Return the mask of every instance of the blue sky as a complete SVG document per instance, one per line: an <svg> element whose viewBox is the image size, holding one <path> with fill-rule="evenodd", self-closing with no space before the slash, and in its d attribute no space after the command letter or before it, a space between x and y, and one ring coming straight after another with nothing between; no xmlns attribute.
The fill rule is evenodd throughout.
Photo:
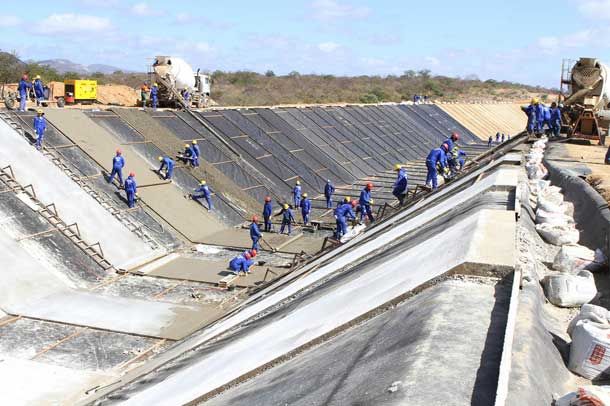
<svg viewBox="0 0 610 406"><path fill-rule="evenodd" d="M0 16L0 50L15 50L24 59L64 58L83 64L102 63L142 72L153 56L163 54L183 57L194 66L206 70L252 70L263 72L270 69L281 75L293 71L342 75L376 75L399 74L408 69L430 69L433 73L454 76L476 75L483 79L507 80L557 87L562 59L592 56L610 62L610 0L556 0L552 2L517 0L500 2L486 1L357 0L257 1L186 1L55 0L24 3L4 2Z"/></svg>

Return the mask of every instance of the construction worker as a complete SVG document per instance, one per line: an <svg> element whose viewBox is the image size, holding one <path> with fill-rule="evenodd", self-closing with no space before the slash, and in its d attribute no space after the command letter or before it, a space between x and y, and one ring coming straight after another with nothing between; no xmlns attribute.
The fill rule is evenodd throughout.
<svg viewBox="0 0 610 406"><path fill-rule="evenodd" d="M347 219L355 220L356 216L353 210L357 205L356 200L349 201L349 198L346 198L338 207L336 210L337 224L336 239L340 240L342 236L347 233Z"/></svg>
<svg viewBox="0 0 610 406"><path fill-rule="evenodd" d="M172 177L175 164L174 160L167 156L164 157L159 155L158 160L160 163L159 174L160 176L162 171L165 167L166 171L164 178L166 180L171 180Z"/></svg>
<svg viewBox="0 0 610 406"><path fill-rule="evenodd" d="M467 154L466 152L460 149L459 148L457 155L457 159L460 171L462 170L465 164L465 161Z"/></svg>
<svg viewBox="0 0 610 406"><path fill-rule="evenodd" d="M372 213L371 205L374 201L371 197L372 187L373 189L373 184L369 182L362 190L360 194L359 201L360 206L361 210L360 217L360 222L364 222L363 221L366 215L370 222L375 222Z"/></svg>
<svg viewBox="0 0 610 406"><path fill-rule="evenodd" d="M252 257L250 253L246 252L247 253L240 254L232 259L229 263L229 268L233 274L237 275L241 272L248 274L250 273L250 267L255 263L252 261Z"/></svg>
<svg viewBox="0 0 610 406"><path fill-rule="evenodd" d="M302 197L303 197L300 203L302 217L303 219L303 224L306 225L309 223L309 218L311 211L311 200L307 198L309 197L307 193L303 193Z"/></svg>
<svg viewBox="0 0 610 406"><path fill-rule="evenodd" d="M190 94L188 90L188 89L184 88L182 92L182 96L184 100L187 110L190 104Z"/></svg>
<svg viewBox="0 0 610 406"><path fill-rule="evenodd" d="M489 136L488 141L488 148L490 148L492 146L493 140L492 136Z"/></svg>
<svg viewBox="0 0 610 406"><path fill-rule="evenodd" d="M443 144L447 144L449 151L452 151L454 147L454 143L456 143L459 139L460 138L458 133L457 132L453 132L450 137L443 142Z"/></svg>
<svg viewBox="0 0 610 406"><path fill-rule="evenodd" d="M194 157L195 153L193 149L190 144L184 144L184 151L181 157L185 164L189 164L193 166L194 166Z"/></svg>
<svg viewBox="0 0 610 406"><path fill-rule="evenodd" d="M37 136L35 145L38 150L41 150L44 137L44 135L47 127L46 120L44 116L44 112L40 109L38 109L37 114L33 121L33 126Z"/></svg>
<svg viewBox="0 0 610 406"><path fill-rule="evenodd" d="M35 79L32 83L36 100L36 106L40 106L45 99L44 92L44 87L40 75L36 75Z"/></svg>
<svg viewBox="0 0 610 406"><path fill-rule="evenodd" d="M125 165L125 161L122 155L122 151L117 148L115 156L112 161L112 170L109 178L108 183L112 183L116 174L120 185L123 185L123 181L122 170Z"/></svg>
<svg viewBox="0 0 610 406"><path fill-rule="evenodd" d="M272 207L271 197L270 196L266 196L262 214L263 215L264 223L264 231L267 232L271 232L272 226L271 217L273 208Z"/></svg>
<svg viewBox="0 0 610 406"><path fill-rule="evenodd" d="M295 208L300 207L301 195L302 190L301 185L299 180L297 180L292 192L293 202Z"/></svg>
<svg viewBox="0 0 610 406"><path fill-rule="evenodd" d="M395 171L397 171L397 178L394 184L392 193L398 200L401 206L404 202L405 197L406 199L408 188L408 182L406 169L399 164L395 164Z"/></svg>
<svg viewBox="0 0 610 406"><path fill-rule="evenodd" d="M258 224L258 218L255 214L252 218L252 220L251 224L249 228L250 237L252 241L252 250L260 250L259 241L262 236L262 234L260 231Z"/></svg>
<svg viewBox="0 0 610 406"><path fill-rule="evenodd" d="M532 98L530 105L525 107L521 107L522 111L524 111L528 118L526 129L530 135L534 133L537 127L537 116L536 114L537 106L539 102L537 98Z"/></svg>
<svg viewBox="0 0 610 406"><path fill-rule="evenodd" d="M151 101L153 110L157 110L158 102L158 87L157 83L153 83L150 93Z"/></svg>
<svg viewBox="0 0 610 406"><path fill-rule="evenodd" d="M500 143L500 134L501 133L497 132L495 137L495 141L496 143Z"/></svg>
<svg viewBox="0 0 610 406"><path fill-rule="evenodd" d="M19 111L24 112L26 111L26 106L29 89L30 89L32 85L28 82L28 78L27 74L24 74L21 79L18 85L18 89L20 100L20 107Z"/></svg>
<svg viewBox="0 0 610 406"><path fill-rule="evenodd" d="M544 124L545 118L545 113L546 107L543 103L539 102L535 107L536 119L536 131L535 129L536 134L541 134L543 131Z"/></svg>
<svg viewBox="0 0 610 406"><path fill-rule="evenodd" d="M201 180L200 185L194 192L191 196L195 200L203 198L205 199L208 205L208 211L209 211L213 210L213 206L211 198L211 192L205 180Z"/></svg>
<svg viewBox="0 0 610 406"><path fill-rule="evenodd" d="M135 179L135 173L130 171L129 175L125 181L124 186L128 202L128 207L132 209L135 205L135 201L137 194L137 185Z"/></svg>
<svg viewBox="0 0 610 406"><path fill-rule="evenodd" d="M326 208L328 209L332 208L332 196L335 192L335 188L332 184L330 179L328 179L325 186L324 191L324 195L326 199Z"/></svg>
<svg viewBox="0 0 610 406"><path fill-rule="evenodd" d="M282 208L282 210L275 216L282 216L282 221L280 230L280 234L283 234L286 226L287 228L287 235L291 235L291 229L292 223L295 223L295 219L289 204L285 203Z"/></svg>
<svg viewBox="0 0 610 406"><path fill-rule="evenodd" d="M191 144L192 144L191 148L193 152L192 160L192 164L194 168L199 166L199 159L201 154L200 149L197 143L197 140L192 140Z"/></svg>
<svg viewBox="0 0 610 406"><path fill-rule="evenodd" d="M143 108L145 108L147 103L147 98L149 89L146 83L142 83L140 90L141 101Z"/></svg>
<svg viewBox="0 0 610 406"><path fill-rule="evenodd" d="M552 133L554 137L559 137L562 125L562 116L561 111L556 102L552 102L550 110L550 121Z"/></svg>
<svg viewBox="0 0 610 406"><path fill-rule="evenodd" d="M446 167L446 143L440 148L432 149L426 159L427 173L426 186L428 187L432 186L432 190L437 190L438 186L437 173L437 164L440 164L441 169L444 171Z"/></svg>

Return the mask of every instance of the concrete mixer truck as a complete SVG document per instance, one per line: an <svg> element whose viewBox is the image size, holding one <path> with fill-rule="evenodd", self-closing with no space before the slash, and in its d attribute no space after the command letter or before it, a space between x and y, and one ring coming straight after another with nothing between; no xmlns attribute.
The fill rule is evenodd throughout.
<svg viewBox="0 0 610 406"><path fill-rule="evenodd" d="M169 56L156 56L149 72L149 79L151 84L157 83L159 90L159 106L164 107L180 107L189 108L194 107L199 108L207 106L210 95L210 79L209 75L200 73L199 69L195 72L187 62L180 58ZM189 92L189 98L184 98L184 91Z"/></svg>
<svg viewBox="0 0 610 406"><path fill-rule="evenodd" d="M580 58L577 62L569 61L563 61L560 100L563 105L562 112L566 126L566 131L569 137L590 139L599 141L600 145L604 145L610 123L610 102L609 67L594 58Z"/></svg>

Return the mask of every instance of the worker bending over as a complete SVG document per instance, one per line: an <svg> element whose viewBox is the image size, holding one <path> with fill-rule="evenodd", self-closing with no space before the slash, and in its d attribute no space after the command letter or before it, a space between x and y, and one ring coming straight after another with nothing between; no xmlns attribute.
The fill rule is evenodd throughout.
<svg viewBox="0 0 610 406"><path fill-rule="evenodd" d="M122 155L122 151L117 148L115 156L112 161L112 170L109 178L108 183L112 183L115 175L118 177L119 184L122 186L123 182L122 170L125 165L125 161Z"/></svg>
<svg viewBox="0 0 610 406"><path fill-rule="evenodd" d="M359 200L360 208L360 222L362 223L366 215L370 222L375 222L372 213L371 205L374 201L371 197L372 187L373 189L373 184L369 182L362 190L360 194Z"/></svg>
<svg viewBox="0 0 610 406"><path fill-rule="evenodd" d="M270 196L266 196L262 214L263 215L264 223L264 231L267 232L271 232L272 226L271 217L273 208L272 207L271 197Z"/></svg>
<svg viewBox="0 0 610 406"><path fill-rule="evenodd" d="M326 208L328 209L332 208L332 197L335 191L335 187L332 184L330 179L328 179L325 186L324 191L324 195L326 199Z"/></svg>
<svg viewBox="0 0 610 406"><path fill-rule="evenodd" d="M191 145L192 144L184 144L184 150L181 156L179 153L178 157L186 164L190 164L191 166L195 166L194 163L195 157L195 153Z"/></svg>
<svg viewBox="0 0 610 406"><path fill-rule="evenodd" d="M309 223L310 216L311 210L311 200L307 198L309 197L307 193L303 193L301 203L300 201L301 212L303 220L303 224L306 225Z"/></svg>
<svg viewBox="0 0 610 406"><path fill-rule="evenodd" d="M211 192L205 180L201 180L200 182L200 186L196 189L195 189L193 195L192 193L191 198L195 200L203 198L205 199L208 205L207 211L211 211L213 208L213 206L211 198Z"/></svg>
<svg viewBox="0 0 610 406"><path fill-rule="evenodd" d="M164 178L166 180L170 180L172 179L175 163L172 159L167 156L164 157L159 155L158 160L160 162L160 166L158 172L160 176L161 175L164 168L166 171Z"/></svg>
<svg viewBox="0 0 610 406"><path fill-rule="evenodd" d="M285 203L282 209L276 216L282 216L282 221L280 230L280 234L283 234L286 227L287 227L287 235L291 235L291 229L292 223L296 223L295 219L289 204Z"/></svg>
<svg viewBox="0 0 610 406"><path fill-rule="evenodd" d="M24 112L26 111L26 106L28 95L29 89L30 89L32 85L28 82L28 78L27 74L24 74L19 82L18 86L18 90L20 99L20 107L19 111Z"/></svg>
<svg viewBox="0 0 610 406"><path fill-rule="evenodd" d="M337 219L337 229L335 233L336 239L340 240L342 236L347 233L347 219L355 220L356 216L353 210L357 204L356 200L349 201L349 198L346 198L337 208L335 211L335 215Z"/></svg>
<svg viewBox="0 0 610 406"><path fill-rule="evenodd" d="M302 190L301 185L299 180L297 180L293 189L292 194L293 200L293 204L295 208L300 207L301 196Z"/></svg>
<svg viewBox="0 0 610 406"><path fill-rule="evenodd" d="M407 189L408 183L407 174L406 169L399 164L395 164L395 169L398 173L397 178L393 186L392 194L398 199L400 205L402 205L407 195L408 187Z"/></svg>
<svg viewBox="0 0 610 406"><path fill-rule="evenodd" d="M232 259L229 263L229 268L233 274L237 275L241 272L248 274L250 273L250 268L254 263L252 255L250 252L245 252L247 253L240 254Z"/></svg>
<svg viewBox="0 0 610 406"><path fill-rule="evenodd" d="M132 209L135 205L135 201L137 196L137 185L135 179L135 173L130 171L129 175L125 181L124 186L125 191L128 202L128 207Z"/></svg>
<svg viewBox="0 0 610 406"><path fill-rule="evenodd" d="M441 169L444 171L446 168L446 151L448 145L444 144L441 148L432 149L426 159L427 173L426 186L428 187L432 186L432 190L437 190L438 186L437 173L437 164L440 164Z"/></svg>
<svg viewBox="0 0 610 406"><path fill-rule="evenodd" d="M550 120L552 133L554 137L559 137L562 125L562 118L561 111L556 102L552 102L550 110Z"/></svg>
<svg viewBox="0 0 610 406"><path fill-rule="evenodd" d="M446 144L448 149L448 151L452 151L455 146L455 144L459 139L460 137L458 133L457 132L453 132L450 137L443 142L443 144Z"/></svg>
<svg viewBox="0 0 610 406"><path fill-rule="evenodd" d="M197 140L192 140L192 146L191 148L193 152L192 161L192 166L194 167L198 167L199 165L199 161L201 153L200 150L199 146L197 144Z"/></svg>
<svg viewBox="0 0 610 406"><path fill-rule="evenodd" d="M153 83L151 90L150 89L151 102L153 110L157 110L158 104L158 87L157 83Z"/></svg>
<svg viewBox="0 0 610 406"><path fill-rule="evenodd" d="M262 233L260 231L258 224L258 218L255 214L252 218L252 221L250 227L249 226L250 237L252 241L252 250L260 250L259 241L262 237Z"/></svg>
<svg viewBox="0 0 610 406"><path fill-rule="evenodd" d="M38 108L36 117L34 118L33 125L35 132L37 136L35 145L39 151L42 147L43 140L45 131L47 127L46 120L44 116L44 112Z"/></svg>
<svg viewBox="0 0 610 406"><path fill-rule="evenodd" d="M44 87L40 75L36 75L36 76L32 84L34 90L34 94L36 99L36 104L37 106L41 106L43 101L45 100L44 91Z"/></svg>

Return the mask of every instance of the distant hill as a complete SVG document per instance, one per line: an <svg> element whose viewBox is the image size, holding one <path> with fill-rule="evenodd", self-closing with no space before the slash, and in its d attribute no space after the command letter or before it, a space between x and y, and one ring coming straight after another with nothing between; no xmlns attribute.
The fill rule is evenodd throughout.
<svg viewBox="0 0 610 406"><path fill-rule="evenodd" d="M16 82L19 78L25 69L26 64L22 61L16 56L11 53L0 51L0 83Z"/></svg>
<svg viewBox="0 0 610 406"><path fill-rule="evenodd" d="M67 72L74 72L83 75L96 73L111 74L117 71L130 72L114 66L102 64L94 64L86 65L75 63L66 59L49 59L49 60L36 61L37 64L49 67L55 70L60 74L64 74Z"/></svg>

